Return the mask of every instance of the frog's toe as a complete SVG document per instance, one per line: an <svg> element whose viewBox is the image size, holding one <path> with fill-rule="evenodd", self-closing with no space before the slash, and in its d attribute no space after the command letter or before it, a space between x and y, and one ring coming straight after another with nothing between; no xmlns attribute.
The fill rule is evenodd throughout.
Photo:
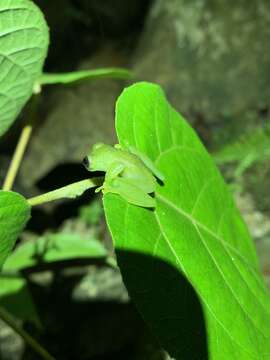
<svg viewBox="0 0 270 360"><path fill-rule="evenodd" d="M97 193L101 191L103 191L104 188L103 185L95 189L95 193Z"/></svg>

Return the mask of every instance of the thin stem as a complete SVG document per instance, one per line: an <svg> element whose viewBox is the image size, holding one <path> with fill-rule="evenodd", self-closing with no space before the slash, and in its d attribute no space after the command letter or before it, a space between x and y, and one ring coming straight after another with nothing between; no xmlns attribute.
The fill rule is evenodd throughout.
<svg viewBox="0 0 270 360"><path fill-rule="evenodd" d="M27 146L32 132L33 126L35 123L37 116L37 110L39 99L39 95L37 94L32 96L31 100L28 105L28 110L26 110L26 115L27 119L26 123L23 128L18 142L6 176L3 186L3 190L8 191L12 189L14 182L20 166Z"/></svg>
<svg viewBox="0 0 270 360"><path fill-rule="evenodd" d="M29 346L31 346L34 351L40 355L43 359L48 360L55 360L55 358L47 352L47 350L43 348L41 344L40 344L30 335L23 329L19 326L10 314L2 307L0 307L0 318L15 331L20 335Z"/></svg>
<svg viewBox="0 0 270 360"><path fill-rule="evenodd" d="M30 125L26 125L23 129L22 131L17 145L15 151L9 168L3 185L3 190L7 191L11 190L14 182L21 163L24 154L32 132L32 126Z"/></svg>
<svg viewBox="0 0 270 360"><path fill-rule="evenodd" d="M30 206L34 206L57 200L64 198L75 198L81 195L87 190L91 188L96 187L101 185L103 181L103 177L97 177L99 178L87 179L83 180L60 188L55 190L35 197L28 199L28 202Z"/></svg>

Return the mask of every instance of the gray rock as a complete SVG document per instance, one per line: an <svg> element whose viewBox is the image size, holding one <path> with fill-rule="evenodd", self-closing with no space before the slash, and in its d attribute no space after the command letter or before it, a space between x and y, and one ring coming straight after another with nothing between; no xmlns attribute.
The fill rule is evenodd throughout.
<svg viewBox="0 0 270 360"><path fill-rule="evenodd" d="M129 297L124 285L122 279L121 275L118 269L107 268L101 269L89 268L88 274L74 287L72 296L75 301L87 301L91 300L102 301L113 301L121 303L129 303Z"/></svg>
<svg viewBox="0 0 270 360"><path fill-rule="evenodd" d="M134 67L138 78L159 83L163 86L170 100L179 111L187 115L190 120L195 119L204 120L210 127L217 123L231 119L232 123L243 121L257 116L259 110L269 106L270 92L270 72L269 68L270 56L269 48L270 30L270 2L266 0L229 2L225 0L214 1L156 0L150 12L144 34L140 42L134 63Z"/></svg>
<svg viewBox="0 0 270 360"><path fill-rule="evenodd" d="M235 198L236 202L240 210L243 217L246 222L256 246L257 251L262 271L264 278L269 289L270 289L270 263L269 259L270 243L270 219L268 214L268 216L260 211L257 207L252 195L248 193L236 193Z"/></svg>
<svg viewBox="0 0 270 360"><path fill-rule="evenodd" d="M12 329L5 323L1 320L0 321L0 359L5 360L20 360L24 351L24 342L20 336Z"/></svg>

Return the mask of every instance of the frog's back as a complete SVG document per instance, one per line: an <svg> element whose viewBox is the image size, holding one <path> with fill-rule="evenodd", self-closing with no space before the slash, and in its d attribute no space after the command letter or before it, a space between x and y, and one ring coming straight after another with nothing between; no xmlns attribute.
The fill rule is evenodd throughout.
<svg viewBox="0 0 270 360"><path fill-rule="evenodd" d="M136 182L139 187L148 193L153 192L155 189L156 184L156 180L154 176L151 172L145 165L140 158L133 154L125 151L118 150L122 152L118 159L122 158L121 159L121 163L125 166L122 176L126 178Z"/></svg>

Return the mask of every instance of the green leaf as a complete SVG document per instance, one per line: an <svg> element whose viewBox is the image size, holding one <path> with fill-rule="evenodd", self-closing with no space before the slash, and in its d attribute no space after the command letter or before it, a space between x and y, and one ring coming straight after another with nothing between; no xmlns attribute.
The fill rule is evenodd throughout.
<svg viewBox="0 0 270 360"><path fill-rule="evenodd" d="M33 91L34 83L41 73L48 46L48 29L42 13L32 1L26 0L1 0L0 5L0 136L6 132L18 115L24 105L31 96Z"/></svg>
<svg viewBox="0 0 270 360"><path fill-rule="evenodd" d="M20 195L16 193L3 191L0 190L0 270L8 256L11 252L18 237L23 228L30 217L30 207L25 199Z"/></svg>
<svg viewBox="0 0 270 360"><path fill-rule="evenodd" d="M126 79L131 77L131 73L129 70L121 68L99 68L101 69L90 70L86 70L78 71L63 73L43 73L40 78L38 82L39 85L68 84L71 84L83 81L96 79L103 78L107 78Z"/></svg>
<svg viewBox="0 0 270 360"><path fill-rule="evenodd" d="M197 306L199 302L204 317L207 334L209 360L232 359L270 359L270 305L269 296L260 272L254 246L247 229L220 174L209 155L193 130L183 118L168 103L161 89L157 85L146 83L138 83L125 90L118 100L116 111L116 125L119 141L122 146L133 146L148 156L165 176L164 186L159 184L155 193L157 204L155 211L131 205L115 194L105 194L104 202L107 221L115 243L118 262L127 288L146 321L158 337L162 345L177 359L204 359L194 344L201 337L194 313L200 313ZM195 292L192 299L190 289L183 278L188 280ZM194 328L189 327L188 322L193 323Z"/></svg>
<svg viewBox="0 0 270 360"><path fill-rule="evenodd" d="M19 246L15 250L8 258L3 267L3 274L0 273L0 305L4 307L12 314L24 320L30 320L39 324L39 320L35 306L33 302L31 294L28 289L27 281L23 277L19 278L11 278L5 277L5 274L13 274L18 273L22 270L39 264L40 262L47 263L81 258L96 259L105 259L107 255L107 251L100 242L94 239L85 238L78 234L74 233L60 233L47 235L36 240L30 240Z"/></svg>
<svg viewBox="0 0 270 360"><path fill-rule="evenodd" d="M40 326L40 321L35 304L34 303L30 292L27 285L27 281L23 277L19 278L8 278L0 275L0 284L1 282L0 291L0 306L4 307L10 313L16 317L20 319L34 322L38 326Z"/></svg>
<svg viewBox="0 0 270 360"><path fill-rule="evenodd" d="M13 255L16 251L10 255L16 241L20 233L23 229L30 216L30 207L26 200L20 195L16 193L3 191L0 190L0 268L9 270L8 264ZM0 305L3 306L13 314L23 319L31 319L37 323L38 323L38 317L30 294L27 288L25 280L22 278L7 278L0 276ZM10 270L14 270L11 267Z"/></svg>
<svg viewBox="0 0 270 360"><path fill-rule="evenodd" d="M106 250L102 244L98 240L86 238L77 233L67 233L63 232L58 234L51 234L41 237L37 240L27 241L16 249L6 262L3 268L5 271L14 270L18 271L30 267L40 264L39 262L45 263L82 258L105 258L107 254Z"/></svg>

